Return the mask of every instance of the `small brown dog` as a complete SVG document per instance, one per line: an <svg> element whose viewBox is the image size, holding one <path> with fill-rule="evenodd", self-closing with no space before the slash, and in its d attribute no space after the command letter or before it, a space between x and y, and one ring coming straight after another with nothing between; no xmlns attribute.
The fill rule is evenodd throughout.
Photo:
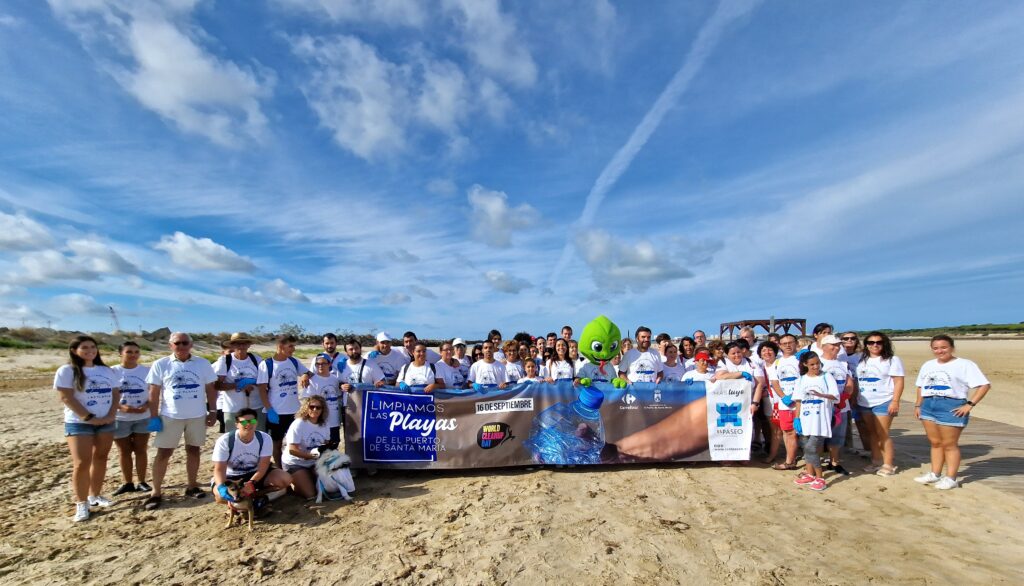
<svg viewBox="0 0 1024 586"><path fill-rule="evenodd" d="M241 524L243 514L247 515L249 530L252 531L254 524L254 517L253 494L247 491L243 482L239 481L227 481L225 485L229 494L235 499L234 502L228 502L228 521L225 529L230 528L234 525L236 517Z"/></svg>

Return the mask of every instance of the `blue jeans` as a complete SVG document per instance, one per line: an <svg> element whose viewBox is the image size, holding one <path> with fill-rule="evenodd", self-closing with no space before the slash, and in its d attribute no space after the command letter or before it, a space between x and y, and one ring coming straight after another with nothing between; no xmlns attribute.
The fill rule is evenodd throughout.
<svg viewBox="0 0 1024 586"><path fill-rule="evenodd" d="M923 398L920 410L920 415L922 420L931 421L939 425L959 427L965 427L969 419L969 414L963 417L956 416L952 411L966 403L966 399L961 399L945 397L930 396Z"/></svg>

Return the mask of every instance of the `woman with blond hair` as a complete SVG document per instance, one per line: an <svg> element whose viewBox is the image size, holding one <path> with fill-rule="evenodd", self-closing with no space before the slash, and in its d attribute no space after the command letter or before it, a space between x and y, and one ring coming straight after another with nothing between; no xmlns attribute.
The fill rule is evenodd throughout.
<svg viewBox="0 0 1024 586"><path fill-rule="evenodd" d="M314 467L319 454L318 448L329 442L330 431L327 425L327 403L325 397L318 395L313 395L306 398L288 429L284 439L285 449L283 450L282 461L285 471L291 475L293 491L305 499L314 498L316 477Z"/></svg>

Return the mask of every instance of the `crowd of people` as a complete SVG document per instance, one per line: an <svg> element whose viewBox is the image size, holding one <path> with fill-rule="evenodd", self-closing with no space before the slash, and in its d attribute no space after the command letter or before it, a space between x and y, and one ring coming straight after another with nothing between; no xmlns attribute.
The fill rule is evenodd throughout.
<svg viewBox="0 0 1024 586"><path fill-rule="evenodd" d="M343 406L354 385L388 386L428 393L445 389L502 388L524 382L586 381L608 382L617 377L628 383L744 379L752 383L751 410L755 426L754 446L774 469L799 471L793 482L817 491L826 489L825 470L848 476L840 449L850 441L852 420L872 461L863 471L890 478L898 471L889 430L904 395L904 367L887 335L874 330L862 338L852 331L835 334L829 323L815 325L811 337L770 333L760 342L751 328L742 328L736 341L709 340L702 330L680 339L642 327L619 342L619 355L608 365L597 365L580 356L570 325L541 337L520 332L508 341L496 329L471 349L460 337L442 343L436 353L410 331L403 334L399 347L387 332L377 334L374 348L364 357L361 343L354 338L341 341L332 333L323 335L322 348L306 365L294 356L297 339L287 334L276 337L274 354L265 358L250 351L253 339L238 332L222 343L222 355L213 363L193 353L191 336L178 331L169 337L169 354L146 366L140 364L141 347L130 340L119 346L119 365L106 367L94 338L78 335L69 345L69 363L57 369L54 385L64 405L65 433L73 465L72 490L76 505L74 521L88 520L91 509L113 504L102 492L110 447L117 445L123 482L112 494L149 492L143 507L152 510L161 507L163 483L169 462L184 436L188 498L205 498L209 494L199 483L200 456L208 428L219 424L222 435L214 445L211 488L216 501L231 501L226 482L243 481L248 492L275 497L289 490L306 499L315 495L315 464L320 446L340 442ZM931 445L931 470L914 481L941 489L956 488L960 461L959 438L974 406L983 399L991 386L974 361L956 357L953 338L941 334L930 341L934 357L920 368L914 408ZM150 482L146 482L150 434L156 449ZM801 443L804 467L798 467Z"/></svg>

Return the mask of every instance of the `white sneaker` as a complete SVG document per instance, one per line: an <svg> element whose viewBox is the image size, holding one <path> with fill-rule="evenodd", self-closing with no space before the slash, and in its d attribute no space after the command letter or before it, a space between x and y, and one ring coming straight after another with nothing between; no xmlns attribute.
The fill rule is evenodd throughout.
<svg viewBox="0 0 1024 586"><path fill-rule="evenodd" d="M88 502L77 502L76 505L76 510L75 514L73 518L73 522L80 522L88 520L90 516L90 511Z"/></svg>
<svg viewBox="0 0 1024 586"><path fill-rule="evenodd" d="M933 472L930 471L925 474L914 478L915 482L926 485L929 484L933 484L939 482L942 477L938 476Z"/></svg>
<svg viewBox="0 0 1024 586"><path fill-rule="evenodd" d="M959 482L951 477L944 476L934 484L934 488L941 490L947 490L959 487Z"/></svg>
<svg viewBox="0 0 1024 586"><path fill-rule="evenodd" d="M88 496L88 505L91 506L105 508L112 506L113 502L105 497L101 496Z"/></svg>

